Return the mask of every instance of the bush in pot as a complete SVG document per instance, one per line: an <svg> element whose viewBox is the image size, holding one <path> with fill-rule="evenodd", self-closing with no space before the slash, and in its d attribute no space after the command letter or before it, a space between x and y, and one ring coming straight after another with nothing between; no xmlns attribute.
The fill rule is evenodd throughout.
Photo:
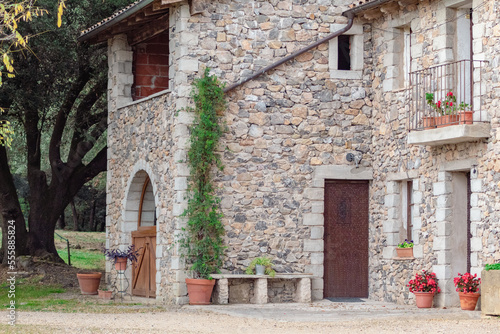
<svg viewBox="0 0 500 334"><path fill-rule="evenodd" d="M264 269L264 274L274 277L276 273L272 268L272 260L266 257L258 257L253 260L247 268L246 270L246 274L260 274L258 273L257 272L257 266L262 266Z"/></svg>
<svg viewBox="0 0 500 334"><path fill-rule="evenodd" d="M212 179L214 166L222 171L223 167L220 157L217 152L219 141L223 133L223 128L220 123L217 115L222 113L226 105L222 86L216 76L210 76L208 67L202 77L194 81L192 95L195 107L189 110L194 112L194 119L193 124L190 128L190 148L187 155L190 172L188 191L188 206L183 215L188 218L187 224L179 241L181 248L195 279L186 279L190 304L209 304L214 282L211 278L211 274L219 273L223 263L224 242L223 244L224 227L221 221L220 199L216 195L216 190ZM204 300L198 300L198 294L193 285L199 283L202 287Z"/></svg>
<svg viewBox="0 0 500 334"><path fill-rule="evenodd" d="M459 294L460 302L462 310L475 310L478 299L480 295L478 291L481 280L481 278L478 278L476 273L473 275L469 273L462 274L458 273L458 277L454 277L454 282L456 290Z"/></svg>
<svg viewBox="0 0 500 334"><path fill-rule="evenodd" d="M123 250L117 249L109 249L103 248L103 252L108 259L113 261L115 265L116 270L125 270L127 261L128 259L132 263L136 262L139 256L140 249L136 250L134 245L130 245L127 249Z"/></svg>
<svg viewBox="0 0 500 334"><path fill-rule="evenodd" d="M399 258L412 258L413 256L413 247L414 245L413 240L409 241L407 240L409 239L405 239L405 241L399 244L396 250Z"/></svg>
<svg viewBox="0 0 500 334"><path fill-rule="evenodd" d="M428 308L432 307L433 298L435 293L439 293L441 291L437 284L436 273L429 273L423 269L422 274L416 273L415 275L415 279L409 281L408 285L410 292L414 293L416 300L417 307L422 308Z"/></svg>

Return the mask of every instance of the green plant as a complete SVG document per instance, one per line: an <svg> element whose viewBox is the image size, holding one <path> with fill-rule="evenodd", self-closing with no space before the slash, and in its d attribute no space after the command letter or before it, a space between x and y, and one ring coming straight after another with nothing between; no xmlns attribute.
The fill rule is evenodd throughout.
<svg viewBox="0 0 500 334"><path fill-rule="evenodd" d="M473 274L468 273L462 274L458 273L459 276L454 278L454 282L456 289L457 292L470 293L477 293L478 291L481 278L477 278L477 274L471 275Z"/></svg>
<svg viewBox="0 0 500 334"><path fill-rule="evenodd" d="M256 257L250 264L247 268L246 271L247 274L252 275L250 274L255 274L255 269L256 265L261 265L265 267L265 274L274 277L276 273L272 268L272 260L266 257Z"/></svg>
<svg viewBox="0 0 500 334"><path fill-rule="evenodd" d="M412 248L414 245L413 240L409 241L406 238L405 241L400 244L398 244L398 248Z"/></svg>
<svg viewBox="0 0 500 334"><path fill-rule="evenodd" d="M426 93L426 101L429 106L437 112L442 115L452 114L458 110L464 111L470 107L470 105L462 101L457 106L456 97L451 90L446 95L445 99L434 102L434 93Z"/></svg>
<svg viewBox="0 0 500 334"><path fill-rule="evenodd" d="M423 269L422 274L416 273L415 275L415 279L409 281L408 285L410 292L429 292L438 293L441 291L437 284L436 277L436 273L429 273L424 270Z"/></svg>
<svg viewBox="0 0 500 334"><path fill-rule="evenodd" d="M215 187L212 178L212 170L214 166L223 171L223 165L217 150L220 138L224 134L217 115L225 109L226 102L221 84L215 75L210 76L208 67L204 73L203 77L194 80L192 95L195 107L188 110L195 112L193 124L190 128L190 148L187 155L190 171L188 191L188 206L183 215L188 219L186 228L183 228L183 235L179 241L183 252L196 278L210 279L212 273L219 273L223 262L223 256L224 246L223 241L224 227L221 221L222 215L220 208L220 200L216 195Z"/></svg>
<svg viewBox="0 0 500 334"><path fill-rule="evenodd" d="M500 263L497 263L493 264L487 264L485 265L485 269L486 271L493 270L500 270Z"/></svg>

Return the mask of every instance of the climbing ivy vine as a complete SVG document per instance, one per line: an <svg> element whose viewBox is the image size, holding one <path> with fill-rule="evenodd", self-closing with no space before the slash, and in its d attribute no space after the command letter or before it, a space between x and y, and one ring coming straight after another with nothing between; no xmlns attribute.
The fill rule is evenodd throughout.
<svg viewBox="0 0 500 334"><path fill-rule="evenodd" d="M223 243L224 228L221 221L222 215L220 208L220 200L216 194L216 189L213 182L213 167L222 170L223 166L220 156L217 152L219 141L223 133L223 127L220 123L218 115L222 113L226 106L222 85L215 75L210 76L208 67L202 77L194 80L192 95L195 107L191 109L195 116L193 124L190 128L190 147L187 157L190 172L188 192L188 206L183 215L188 218L187 227L183 229L184 235L179 242L192 269L197 278L209 279L211 274L220 272L223 261L224 241Z"/></svg>

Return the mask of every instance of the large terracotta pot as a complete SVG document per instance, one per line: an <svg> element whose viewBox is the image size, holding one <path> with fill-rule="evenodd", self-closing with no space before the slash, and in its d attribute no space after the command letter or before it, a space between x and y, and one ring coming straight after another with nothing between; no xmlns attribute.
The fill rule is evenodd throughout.
<svg viewBox="0 0 500 334"><path fill-rule="evenodd" d="M189 299L189 305L209 305L215 281L214 279L210 280L204 279L192 279L186 278L185 281L186 281Z"/></svg>
<svg viewBox="0 0 500 334"><path fill-rule="evenodd" d="M117 257L115 263L115 269L119 271L122 271L126 269L127 259L126 257Z"/></svg>
<svg viewBox="0 0 500 334"><path fill-rule="evenodd" d="M431 308L432 306L434 296L434 292L412 292L415 294L416 300L416 306L419 308Z"/></svg>
<svg viewBox="0 0 500 334"><path fill-rule="evenodd" d="M445 115L438 117L437 116L435 120L437 129L438 128L446 127L448 126L455 125L459 124L460 116L457 114L454 114L450 115Z"/></svg>
<svg viewBox="0 0 500 334"><path fill-rule="evenodd" d="M425 116L427 117L422 117L423 127L425 129L429 129L436 128L436 120L435 122L436 117L431 117Z"/></svg>
<svg viewBox="0 0 500 334"><path fill-rule="evenodd" d="M95 273L77 273L77 276L81 292L84 295L97 295L98 293L98 288L100 284L102 273L98 272L93 272Z"/></svg>
<svg viewBox="0 0 500 334"><path fill-rule="evenodd" d="M396 248L397 256L400 258L413 258L413 247L409 248Z"/></svg>
<svg viewBox="0 0 500 334"><path fill-rule="evenodd" d="M459 292L460 303L462 311L463 310L471 310L471 311L475 310L477 303L479 296L480 298L480 293L467 293Z"/></svg>
<svg viewBox="0 0 500 334"><path fill-rule="evenodd" d="M461 124L473 124L473 111L461 111L460 113L459 111L460 123Z"/></svg>

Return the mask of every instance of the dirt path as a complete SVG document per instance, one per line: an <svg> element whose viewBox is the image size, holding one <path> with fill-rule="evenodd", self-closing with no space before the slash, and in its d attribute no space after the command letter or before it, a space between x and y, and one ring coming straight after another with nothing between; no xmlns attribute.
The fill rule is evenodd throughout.
<svg viewBox="0 0 500 334"><path fill-rule="evenodd" d="M317 309L312 310L321 314L311 315L314 322L304 321L280 320L279 312L285 313L286 309L274 309L275 315L273 320L255 315L255 309L249 309L248 315L244 315L244 308L228 309L233 315L205 311L198 308L186 307L165 312L102 314L36 312L20 312L15 327L7 326L5 320L0 326L0 333L76 333L80 334L89 333L225 333L237 334L254 333L262 334L273 333L301 334L310 333L372 333L376 334L408 332L415 333L466 333L495 334L500 333L500 319L479 319L479 312L469 313L431 311L418 314L414 312L392 313L374 311L370 314L364 313L358 317L350 313L333 315L327 319L316 321L316 317L329 310ZM7 315L3 310L0 314L0 319L6 319ZM262 314L267 314L266 309L261 309Z"/></svg>

